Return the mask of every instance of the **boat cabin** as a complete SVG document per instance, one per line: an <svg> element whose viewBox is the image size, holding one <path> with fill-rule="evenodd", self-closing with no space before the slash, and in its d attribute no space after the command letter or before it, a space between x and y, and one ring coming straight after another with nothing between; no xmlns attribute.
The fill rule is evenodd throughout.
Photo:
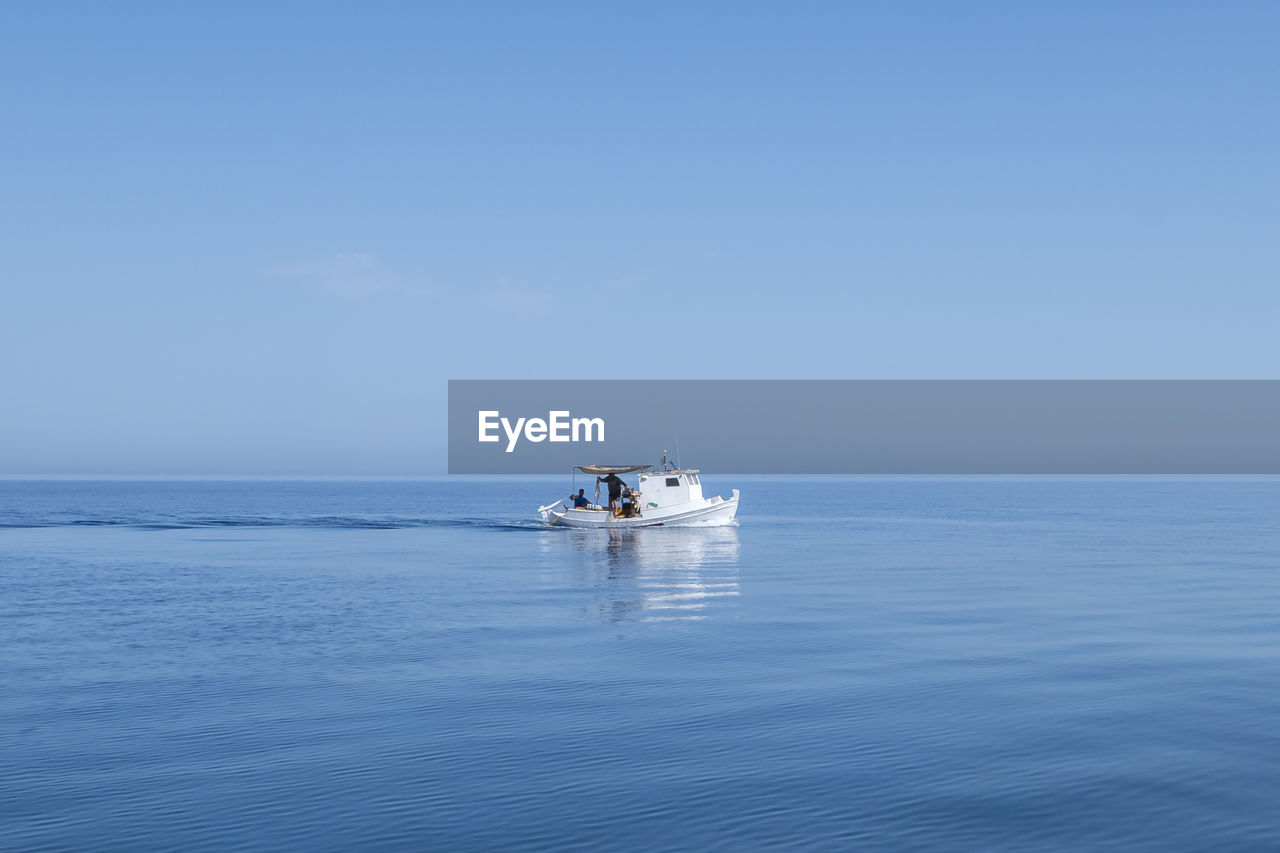
<svg viewBox="0 0 1280 853"><path fill-rule="evenodd" d="M650 508L671 506L701 500L703 496L698 469L671 469L646 472L639 475L639 488L641 508Z"/></svg>

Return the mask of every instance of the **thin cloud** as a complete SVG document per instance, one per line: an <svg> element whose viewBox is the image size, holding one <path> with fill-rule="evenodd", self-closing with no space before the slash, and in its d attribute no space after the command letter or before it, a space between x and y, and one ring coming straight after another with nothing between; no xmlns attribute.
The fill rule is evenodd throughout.
<svg viewBox="0 0 1280 853"><path fill-rule="evenodd" d="M406 286L402 279L385 268L375 255L344 252L295 263L272 266L264 271L268 277L278 279L328 295L346 298L363 298L400 291Z"/></svg>
<svg viewBox="0 0 1280 853"><path fill-rule="evenodd" d="M410 275L388 268L377 256L367 253L340 253L319 258L269 267L263 272L267 277L329 296L344 299L395 298L410 300L426 299L458 309L489 313L540 314L552 307L550 295L545 292L515 284L508 277L499 276L489 285L445 287L433 284L423 275Z"/></svg>
<svg viewBox="0 0 1280 853"><path fill-rule="evenodd" d="M482 288L481 293L474 295L472 301L485 306L494 311L522 314L535 313L542 313L551 306L550 296L545 292L516 286L507 277L499 277L495 285L487 288Z"/></svg>
<svg viewBox="0 0 1280 853"><path fill-rule="evenodd" d="M329 295L352 299L366 298L380 294L401 293L417 290L405 278L385 268L375 255L364 253L340 253L316 259L270 267L264 272L268 277L296 284Z"/></svg>

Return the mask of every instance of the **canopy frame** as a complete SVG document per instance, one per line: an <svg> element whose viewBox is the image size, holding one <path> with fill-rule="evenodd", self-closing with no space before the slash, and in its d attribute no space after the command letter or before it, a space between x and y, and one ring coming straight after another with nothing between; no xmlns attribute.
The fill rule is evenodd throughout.
<svg viewBox="0 0 1280 853"><path fill-rule="evenodd" d="M612 466L602 465L583 465L581 466L575 466L575 471L580 471L586 474L600 475L615 474L623 474L648 469L652 467L651 465Z"/></svg>

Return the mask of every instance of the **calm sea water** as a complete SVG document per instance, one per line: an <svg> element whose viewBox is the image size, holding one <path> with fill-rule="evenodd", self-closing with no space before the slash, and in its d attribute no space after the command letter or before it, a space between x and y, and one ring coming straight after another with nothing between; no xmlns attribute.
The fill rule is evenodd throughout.
<svg viewBox="0 0 1280 853"><path fill-rule="evenodd" d="M1003 850L1280 850L1280 481L782 480L707 477L708 491L744 491L738 528L608 532L544 529L530 522L532 508L566 491L559 482L0 482L0 849L554 849L751 848Z"/></svg>

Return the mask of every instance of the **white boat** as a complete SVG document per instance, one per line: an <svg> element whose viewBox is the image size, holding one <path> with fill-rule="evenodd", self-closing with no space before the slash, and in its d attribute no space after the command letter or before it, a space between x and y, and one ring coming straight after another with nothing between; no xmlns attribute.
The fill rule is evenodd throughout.
<svg viewBox="0 0 1280 853"><path fill-rule="evenodd" d="M579 528L605 528L612 529L657 526L722 526L734 524L739 502L739 489L733 489L731 497L704 497L698 469L685 469L669 465L665 457L658 467L646 465L617 466L591 465L577 466L573 471L590 475L622 475L639 471L637 488L624 488L621 504L614 509L593 502L579 508L573 505L578 490L571 490L570 498L539 507L539 513L545 524ZM595 498L598 502L599 487L597 482Z"/></svg>

